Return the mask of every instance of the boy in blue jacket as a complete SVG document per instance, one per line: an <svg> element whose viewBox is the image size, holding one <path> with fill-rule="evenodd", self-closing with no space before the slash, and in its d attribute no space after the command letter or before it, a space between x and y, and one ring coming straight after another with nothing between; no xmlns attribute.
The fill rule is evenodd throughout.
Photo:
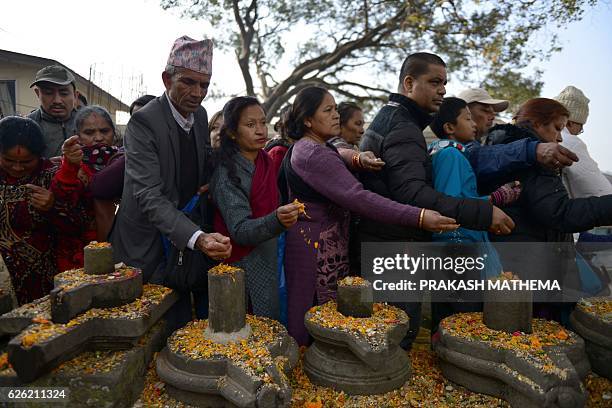
<svg viewBox="0 0 612 408"><path fill-rule="evenodd" d="M472 198L488 200L498 207L502 207L516 200L520 194L520 186L515 182L504 185L496 190L490 196L480 196L474 171L466 155L465 145L475 140L476 130L476 125L472 119L467 103L462 99L450 97L444 100L429 126L440 140L431 143L428 150L431 156L433 167L434 189L449 196L461 198ZM497 254L490 242L486 231L477 231L460 227L456 231L434 234L431 241L461 244L474 244L474 252L479 256L485 256L485 267L481 274L480 278L488 278L500 275L502 267ZM440 320L454 313L480 310L482 304L478 303L457 301L452 303L444 302L438 302L432 303L432 332L436 329Z"/></svg>

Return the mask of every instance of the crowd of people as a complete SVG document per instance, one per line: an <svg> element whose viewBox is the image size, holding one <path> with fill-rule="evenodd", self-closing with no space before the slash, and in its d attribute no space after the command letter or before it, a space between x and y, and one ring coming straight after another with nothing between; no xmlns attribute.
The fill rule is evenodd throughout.
<svg viewBox="0 0 612 408"><path fill-rule="evenodd" d="M175 329L194 319L207 317L206 269L222 261L245 269L249 312L282 321L301 346L310 342L303 316L310 307L335 299L338 281L348 275L360 275L359 249L362 242L470 242L490 254L492 242L573 242L572 233L584 233L596 226L612 224L612 189L579 137L588 116L588 100L580 90L570 85L555 98L536 98L523 102L512 123L493 125L509 101L491 98L485 89L467 89L455 97L446 97L447 66L439 56L425 52L408 55L399 69L398 86L366 127L363 108L351 101L337 103L332 93L321 87L304 87L280 113L271 136L263 105L253 96L235 96L209 118L201 104L208 91L212 73L213 42L182 37L175 41L161 78L166 91L159 97L144 95L130 105L130 120L121 141L109 112L101 106L88 106L75 87L75 78L65 67L54 65L40 70L32 84L41 106L27 116L0 119L1 251L20 305L48 294L55 273L83 266L83 247L92 240L112 242L116 261L142 269L145 282L167 285L179 291L180 300L169 312L168 319ZM409 350L421 323L421 302L397 303L410 317L410 328L401 345ZM481 304L436 303L432 311L433 325L454 312L479 310ZM504 264L503 257L490 256L484 274L489 277L520 266ZM561 321L567 308L543 305L534 312ZM426 128L439 138L428 146L424 135ZM559 262L558 254L543 255L549 263ZM564 275L578 272L557 270Z"/></svg>

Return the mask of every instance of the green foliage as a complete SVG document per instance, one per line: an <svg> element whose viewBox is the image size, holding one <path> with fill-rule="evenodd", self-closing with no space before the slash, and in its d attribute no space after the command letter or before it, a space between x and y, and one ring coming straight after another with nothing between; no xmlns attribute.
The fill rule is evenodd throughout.
<svg viewBox="0 0 612 408"><path fill-rule="evenodd" d="M514 72L509 70L507 71L493 72L488 75L484 82L479 85L487 89L493 98L506 99L510 100L510 106L507 112L516 113L520 105L529 99L539 97L544 83L540 79L543 72L537 71L533 77L525 77L519 72Z"/></svg>
<svg viewBox="0 0 612 408"><path fill-rule="evenodd" d="M545 59L560 49L554 32L566 25L581 18L586 8L595 4L598 0L502 0L494 1L472 0L294 0L160 0L163 8L179 8L184 16L209 21L215 28L215 44L225 49L234 49L245 81L247 94L261 96L270 117L306 84L319 84L332 89L344 99L352 99L360 102L382 100L388 90L395 90L397 84L381 83L392 74L394 78L405 56L412 52L427 50L435 52L443 57L453 78L469 83L482 82L513 100L538 93L542 86L538 77L523 76L526 67L534 61ZM292 64L294 69L288 76L280 77L275 69L279 62Z"/></svg>

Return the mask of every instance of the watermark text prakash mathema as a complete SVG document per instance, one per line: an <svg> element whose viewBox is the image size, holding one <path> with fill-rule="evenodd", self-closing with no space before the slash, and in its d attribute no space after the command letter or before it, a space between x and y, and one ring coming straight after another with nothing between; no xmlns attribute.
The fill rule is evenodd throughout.
<svg viewBox="0 0 612 408"><path fill-rule="evenodd" d="M486 255L477 257L446 257L421 255L416 257L405 254L397 254L391 257L374 257L372 261L372 274L381 275L387 271L402 272L412 276L417 273L454 272L460 279L402 279L398 281L388 282L378 278L373 281L373 289L377 291L395 290L404 291L422 290L445 291L461 290L468 291L497 290L562 291L558 280L523 279L519 280L487 279L461 279L461 275L468 271L475 271L482 272L486 266Z"/></svg>

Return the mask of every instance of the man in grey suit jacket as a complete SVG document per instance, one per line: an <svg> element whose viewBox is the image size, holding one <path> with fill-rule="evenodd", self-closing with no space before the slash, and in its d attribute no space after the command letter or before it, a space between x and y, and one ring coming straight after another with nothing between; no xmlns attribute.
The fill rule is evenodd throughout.
<svg viewBox="0 0 612 408"><path fill-rule="evenodd" d="M187 248L201 251L215 260L225 259L231 254L231 247L229 238L217 233L205 233L184 214L181 210L207 181L206 167L210 158L210 143L207 125L207 114L201 103L207 92L210 81L212 62L212 44L211 40L197 41L185 36L176 40L162 76L166 91L163 95L150 102L130 118L125 135L126 164L124 186L121 204L111 238L116 260L142 269L146 282L164 259L162 235L181 251Z"/></svg>

